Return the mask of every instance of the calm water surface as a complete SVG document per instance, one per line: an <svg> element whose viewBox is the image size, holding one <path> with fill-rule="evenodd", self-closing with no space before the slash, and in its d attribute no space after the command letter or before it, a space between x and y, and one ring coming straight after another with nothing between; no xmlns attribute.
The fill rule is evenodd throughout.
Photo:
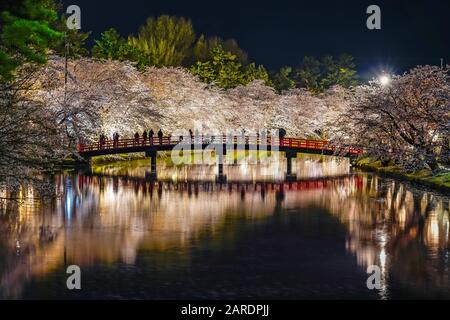
<svg viewBox="0 0 450 320"><path fill-rule="evenodd" d="M162 181L152 183L145 180L146 163L136 161L123 166L97 168L94 173L63 174L53 177L56 198L42 200L32 186L14 195L2 191L2 197L27 197L23 202L3 201L0 207L0 298L14 299L33 298L204 299L252 298L261 299L346 299L450 298L449 225L449 198L444 195L421 190L397 181L366 174L349 174L348 163L336 161L319 162L313 159L297 159L296 169L300 182L282 183L284 164L231 166L225 168L229 183L222 185L214 183L214 166L160 167L158 174ZM66 267L74 263L82 268L82 291L66 290ZM371 290L366 287L368 265L379 265L382 273L381 290ZM324 175L330 178L317 178Z"/></svg>

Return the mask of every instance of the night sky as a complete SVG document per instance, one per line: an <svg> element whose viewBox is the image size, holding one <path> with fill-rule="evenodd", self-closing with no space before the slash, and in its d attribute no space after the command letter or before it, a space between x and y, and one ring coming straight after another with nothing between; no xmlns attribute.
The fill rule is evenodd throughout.
<svg viewBox="0 0 450 320"><path fill-rule="evenodd" d="M322 56L326 54L337 55L344 52L352 54L356 59L359 71L364 77L383 69L400 73L415 65L422 64L430 64L439 65L441 57L450 64L450 0L333 0L291 1L283 0L261 1L228 0L224 1L146 0L110 1L105 0L63 0L64 5L77 4L82 8L82 31L93 31L94 38L109 27L115 27L124 37L131 33L136 34L139 26L143 24L147 17L165 14L183 16L191 19L197 34L203 33L208 36L216 35L225 38L235 38L243 49L247 51L251 60L273 70L285 65L297 65L305 55ZM369 31L366 27L366 8L372 4L380 5L382 13L382 30Z"/></svg>

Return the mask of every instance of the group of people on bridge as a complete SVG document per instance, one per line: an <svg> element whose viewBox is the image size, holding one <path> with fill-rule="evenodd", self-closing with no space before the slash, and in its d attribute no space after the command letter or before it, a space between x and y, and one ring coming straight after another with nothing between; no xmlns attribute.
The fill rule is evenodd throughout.
<svg viewBox="0 0 450 320"><path fill-rule="evenodd" d="M148 140L150 144L153 144L154 138L154 132L151 128L148 132L144 130L144 131L141 136L138 131L134 135L134 142L138 143L142 138L142 142L145 144ZM112 137L113 145L114 147L118 147L119 143L120 136L118 132L115 132ZM99 139L99 144L100 146L104 146L106 144L107 138L105 134L100 134ZM163 136L164 136L163 132L160 128L157 133L157 135L160 145L162 142Z"/></svg>
<svg viewBox="0 0 450 320"><path fill-rule="evenodd" d="M134 134L134 138L128 140L132 140L133 145L146 145L148 141L150 145L154 144L154 133L153 128L147 131L145 129L141 135L138 131ZM189 131L189 135L192 142L196 137L201 138L201 141L214 141L217 136L209 135L199 135L199 133L196 129L195 135L191 128ZM120 136L118 132L114 132L112 139L112 146L115 148L119 147ZM99 137L99 142L98 140L99 148L103 148L107 145L107 140L106 135L102 133ZM259 140L260 138L264 140L267 139L268 132L265 130L257 131L255 137ZM158 129L157 135L158 141L160 145L163 144L164 134L162 129ZM244 138L248 138L248 133L243 128L240 135ZM283 128L279 133L279 138L283 138L285 135L285 131ZM179 136L179 141L183 141L183 136ZM169 135L168 137L169 141L173 138Z"/></svg>
<svg viewBox="0 0 450 320"><path fill-rule="evenodd" d="M142 138L144 144L145 144L147 140L147 138L151 145L152 143L153 145L154 133L153 129L150 129L148 132L144 130L145 131L141 134L143 135L141 137L138 131L134 134L134 138L135 142L139 143L140 138ZM158 130L157 134L160 145L162 142L162 140L164 135L161 129Z"/></svg>

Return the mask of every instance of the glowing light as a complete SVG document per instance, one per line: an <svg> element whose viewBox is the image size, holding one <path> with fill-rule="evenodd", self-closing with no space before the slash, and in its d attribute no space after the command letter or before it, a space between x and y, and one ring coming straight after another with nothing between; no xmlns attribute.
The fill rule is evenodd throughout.
<svg viewBox="0 0 450 320"><path fill-rule="evenodd" d="M380 261L380 263L382 270L384 270L386 265L386 257L387 257L385 249L383 248L380 253L379 257Z"/></svg>
<svg viewBox="0 0 450 320"><path fill-rule="evenodd" d="M379 76L379 80L380 84L384 87L389 85L391 81L391 79L389 75L383 74L384 75Z"/></svg>

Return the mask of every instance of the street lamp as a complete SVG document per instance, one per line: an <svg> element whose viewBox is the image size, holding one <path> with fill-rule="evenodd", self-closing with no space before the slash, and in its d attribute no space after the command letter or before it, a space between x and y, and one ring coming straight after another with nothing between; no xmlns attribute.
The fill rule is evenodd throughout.
<svg viewBox="0 0 450 320"><path fill-rule="evenodd" d="M389 75L385 74L379 76L379 82L381 85L381 86L385 87L389 85L391 81L391 79Z"/></svg>

